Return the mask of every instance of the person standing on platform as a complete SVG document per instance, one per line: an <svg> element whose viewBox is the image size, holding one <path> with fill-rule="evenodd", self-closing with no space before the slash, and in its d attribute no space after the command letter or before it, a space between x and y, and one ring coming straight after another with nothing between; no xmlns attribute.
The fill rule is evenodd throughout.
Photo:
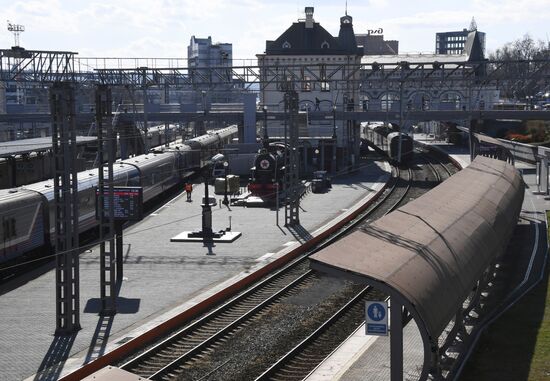
<svg viewBox="0 0 550 381"><path fill-rule="evenodd" d="M193 188L191 183L186 183L185 185L185 189L187 197L187 201L189 202L192 201L191 198L191 196Z"/></svg>

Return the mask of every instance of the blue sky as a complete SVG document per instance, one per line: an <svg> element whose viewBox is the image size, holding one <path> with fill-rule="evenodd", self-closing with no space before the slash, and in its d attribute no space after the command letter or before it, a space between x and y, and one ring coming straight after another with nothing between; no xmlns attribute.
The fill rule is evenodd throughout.
<svg viewBox="0 0 550 381"><path fill-rule="evenodd" d="M276 38L299 18L303 18L304 6L315 6L314 19L334 35L338 34L339 18L344 14L345 1L312 0L276 1L244 0L160 0L156 1L134 0L0 0L0 8L5 20L24 25L26 30L21 36L21 45L28 49L77 51L80 56L109 57L184 57L191 35L202 37L212 36L214 41L233 43L234 58L250 58L265 50L265 40ZM474 15L479 30L487 33L487 50L492 51L503 44L521 37L527 32L536 39L547 40L550 36L550 0L464 0L460 1L432 0L348 0L348 12L354 19L355 33L366 33L367 29L384 28L385 39L399 39L401 52L433 52L436 32L466 29ZM5 49L13 45L13 37L5 24L0 33L0 46Z"/></svg>

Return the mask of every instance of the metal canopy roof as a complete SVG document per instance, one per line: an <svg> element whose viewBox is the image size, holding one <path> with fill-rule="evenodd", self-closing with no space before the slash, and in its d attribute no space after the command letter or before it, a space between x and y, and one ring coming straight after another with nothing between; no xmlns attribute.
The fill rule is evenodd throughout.
<svg viewBox="0 0 550 381"><path fill-rule="evenodd" d="M0 144L0 157L4 157L17 155L34 152L38 152L50 150L52 149L52 137L45 137L43 138L36 138L2 142ZM76 136L77 145L81 145L93 141L98 139L92 136Z"/></svg>
<svg viewBox="0 0 550 381"><path fill-rule="evenodd" d="M425 368L430 367L426 363L432 360L427 352L438 347L437 338L455 315L486 269L505 249L515 226L521 209L524 193L522 180L517 170L508 163L478 156L471 165L424 195L380 219L362 230L353 233L310 257L312 268L322 271L371 283L399 299L415 319L423 337L425 349Z"/></svg>

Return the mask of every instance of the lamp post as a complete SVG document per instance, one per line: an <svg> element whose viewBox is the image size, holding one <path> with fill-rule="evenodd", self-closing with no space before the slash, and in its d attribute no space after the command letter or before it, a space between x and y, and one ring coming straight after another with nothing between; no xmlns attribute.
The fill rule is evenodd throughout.
<svg viewBox="0 0 550 381"><path fill-rule="evenodd" d="M225 205L227 205L229 204L227 192L227 172L229 163L226 161L223 162L224 170L224 199L222 203Z"/></svg>
<svg viewBox="0 0 550 381"><path fill-rule="evenodd" d="M204 202L202 205L202 230L199 235L203 238L205 242L211 240L214 236L212 229L212 215L211 206L209 200L209 192L208 185L211 174L212 169L215 167L216 163L226 159L222 154L216 154L209 162L205 167L203 171L205 192L204 193Z"/></svg>
<svg viewBox="0 0 550 381"><path fill-rule="evenodd" d="M320 151L319 148L316 148L314 151L315 156L316 166L318 170L322 170L320 161L319 156Z"/></svg>
<svg viewBox="0 0 550 381"><path fill-rule="evenodd" d="M336 128L336 105L333 105L332 112L333 110L333 131L332 140L333 138L332 150L333 156L332 154L331 168L331 172L333 175L336 171L336 147L337 141Z"/></svg>
<svg viewBox="0 0 550 381"><path fill-rule="evenodd" d="M202 90L201 92L203 107L203 131L199 132L202 134L205 134L207 130L207 108L206 95L206 91Z"/></svg>
<svg viewBox="0 0 550 381"><path fill-rule="evenodd" d="M205 241L212 239L212 215L211 208L209 200L209 194L208 185L212 164L208 164L205 168L203 173L204 177L204 186L205 190L204 197L204 201L202 205L202 236Z"/></svg>
<svg viewBox="0 0 550 381"><path fill-rule="evenodd" d="M333 130L332 139L336 139L337 138L336 135L336 105L334 105L332 109L333 113Z"/></svg>
<svg viewBox="0 0 550 381"><path fill-rule="evenodd" d="M527 102L526 101L527 105L525 106L527 106L527 110L531 110L533 107L532 108L533 102L533 96L526 95L528 96L525 97Z"/></svg>
<svg viewBox="0 0 550 381"><path fill-rule="evenodd" d="M267 107L265 104L263 107L264 125L263 144L264 148L266 148L267 149L269 144L268 141L267 122Z"/></svg>

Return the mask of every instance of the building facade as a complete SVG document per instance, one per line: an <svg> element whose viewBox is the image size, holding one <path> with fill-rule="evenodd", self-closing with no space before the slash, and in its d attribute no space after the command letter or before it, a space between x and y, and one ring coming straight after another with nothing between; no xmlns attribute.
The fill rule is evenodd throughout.
<svg viewBox="0 0 550 381"><path fill-rule="evenodd" d="M232 43L212 43L211 35L207 38L197 38L192 35L188 49L188 69L196 69L196 74L200 77L200 81L204 83L205 78L212 83L212 86L206 85L194 86L193 98L189 100L186 96L182 99L182 103L194 102L208 109L212 103L228 103L241 101L239 94L243 86L236 83L231 85L224 86L220 85L222 79L216 75L212 76L212 71L208 70L201 70L201 68L215 68L218 74L223 75L227 78L231 78L231 67L233 66ZM213 86L217 87L215 91L210 90ZM223 68L228 68L225 74Z"/></svg>
<svg viewBox="0 0 550 381"><path fill-rule="evenodd" d="M363 51L358 46L353 29L352 16L346 15L340 18L340 29L337 37L333 36L313 19L314 7L305 7L306 18L293 23L286 31L275 40L266 42L265 54L257 54L261 75L267 83L260 91L260 104L266 109L267 115L271 111L284 111L284 97L286 89L291 88L297 91L303 123L299 130L299 138L303 148L306 161L312 151L319 157L313 157L311 161L317 163L317 169L330 169L333 157L328 152L335 152L339 169L349 165L354 165L359 153L359 129L355 127L355 123L341 118L325 120L309 120L309 113L317 111L342 112L352 109L359 104L359 70L354 71L346 84L338 88L332 87L329 81L324 82L331 74L331 70L337 65L343 64L359 68ZM285 122L268 121L267 126L268 136L273 140L282 138L285 134ZM262 69L263 66L280 66L283 73L276 74L272 70ZM288 76L288 84L280 81L281 76ZM308 69L299 69L300 65L308 65Z"/></svg>
<svg viewBox="0 0 550 381"><path fill-rule="evenodd" d="M207 38L197 38L192 35L188 49L188 68L203 67L232 67L232 43L219 43L213 44L211 36Z"/></svg>
<svg viewBox="0 0 550 381"><path fill-rule="evenodd" d="M465 27L462 31L453 31L436 33L435 50L435 54L455 55L459 55L463 54L468 37L471 33L476 32L480 42L483 53L485 53L485 33L477 31L477 26L473 18L470 26L467 30Z"/></svg>
<svg viewBox="0 0 550 381"><path fill-rule="evenodd" d="M384 65L385 70L372 71L372 69L361 71L365 79L361 88L360 99L363 111L387 111L387 122L401 124L402 131L410 133L412 126L407 117L408 111L425 110L455 110L492 109L494 104L498 102L499 92L494 84L477 83L471 79L482 73L476 73L474 69L464 69L456 70L457 66L473 62L481 62L484 58L482 44L484 35L477 31L468 32L461 54L404 54L394 55L364 56L362 62L368 67L379 65ZM433 86L433 82L415 80L415 72L421 64L424 71L432 71L434 76L442 79L438 86ZM407 81L401 82L401 69L392 74L391 69L397 65L406 65L410 67L411 73Z"/></svg>

